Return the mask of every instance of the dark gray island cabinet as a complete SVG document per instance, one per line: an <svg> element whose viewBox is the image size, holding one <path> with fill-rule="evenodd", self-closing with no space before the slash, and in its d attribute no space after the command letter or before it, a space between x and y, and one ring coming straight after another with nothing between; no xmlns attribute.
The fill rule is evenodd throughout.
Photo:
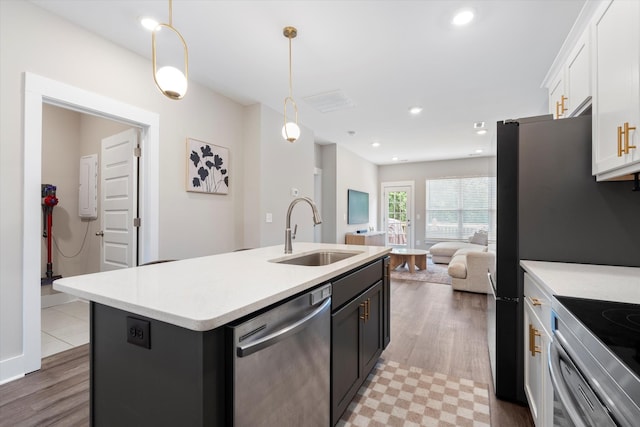
<svg viewBox="0 0 640 427"><path fill-rule="evenodd" d="M91 301L91 382L91 422L93 426L227 426L233 425L231 417L232 400L233 346L229 336L229 329L224 326L205 331L196 331ZM331 424L335 425L375 364L390 339L390 302L388 257L381 257L320 284L332 283L331 348L331 408Z"/></svg>

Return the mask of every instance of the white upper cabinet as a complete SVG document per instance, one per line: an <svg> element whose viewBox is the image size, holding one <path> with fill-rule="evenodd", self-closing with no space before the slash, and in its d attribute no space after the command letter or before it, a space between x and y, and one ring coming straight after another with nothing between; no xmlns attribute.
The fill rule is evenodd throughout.
<svg viewBox="0 0 640 427"><path fill-rule="evenodd" d="M570 54L565 67L565 75L566 99L563 106L569 117L572 117L580 114L590 105L591 97L591 77L590 32L585 31Z"/></svg>
<svg viewBox="0 0 640 427"><path fill-rule="evenodd" d="M632 0L613 0L602 5L592 22L593 60L592 64L593 78L593 174L600 180L611 179L640 171L640 31L638 23L640 22L640 1Z"/></svg>
<svg viewBox="0 0 640 427"><path fill-rule="evenodd" d="M589 37L590 33L587 28L581 36L554 78L550 79L548 84L549 100L549 112L556 119L576 116L586 109L590 104L591 98L591 91L590 48Z"/></svg>

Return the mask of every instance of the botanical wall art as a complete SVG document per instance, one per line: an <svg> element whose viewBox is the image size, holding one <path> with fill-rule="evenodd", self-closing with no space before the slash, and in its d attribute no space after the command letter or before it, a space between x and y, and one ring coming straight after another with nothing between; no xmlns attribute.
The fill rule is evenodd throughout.
<svg viewBox="0 0 640 427"><path fill-rule="evenodd" d="M218 146L194 139L187 138L187 191L217 194L228 194L229 188L229 149L224 147Z"/></svg>

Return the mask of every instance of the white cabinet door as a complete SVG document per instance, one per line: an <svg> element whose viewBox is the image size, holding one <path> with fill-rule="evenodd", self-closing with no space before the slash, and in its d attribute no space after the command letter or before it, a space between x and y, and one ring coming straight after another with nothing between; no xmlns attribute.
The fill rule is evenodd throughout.
<svg viewBox="0 0 640 427"><path fill-rule="evenodd" d="M589 31L585 31L572 51L566 64L565 75L565 84L567 96L564 106L566 109L566 116L571 117L578 115L588 106L591 99L591 74Z"/></svg>
<svg viewBox="0 0 640 427"><path fill-rule="evenodd" d="M563 103L565 102L565 90L564 67L552 81L549 87L549 113L554 115L554 119L558 119L563 117L564 113L566 112L563 107Z"/></svg>
<svg viewBox="0 0 640 427"><path fill-rule="evenodd" d="M543 411L543 383L542 385L544 356L541 336L544 332L542 326L536 316L529 302L525 303L524 316L525 357L524 370L524 375L525 393L528 401L531 414L536 426L541 426L542 415Z"/></svg>
<svg viewBox="0 0 640 427"><path fill-rule="evenodd" d="M593 94L593 173L599 179L608 179L634 172L640 171L640 148L631 148L631 146L640 147L639 133L640 127L640 30L638 24L640 20L640 1L613 0L604 6L593 22L592 37L594 47L593 71L594 75Z"/></svg>
<svg viewBox="0 0 640 427"><path fill-rule="evenodd" d="M549 94L549 113L554 115L555 119L577 116L590 105L591 97L591 74L590 33L587 29L580 37L571 51L562 67L555 77L551 80L548 88Z"/></svg>
<svg viewBox="0 0 640 427"><path fill-rule="evenodd" d="M551 339L551 315L550 306L551 298L529 275L525 273L524 334L524 380L525 392L534 422L537 427L544 427L553 425L553 392L547 360Z"/></svg>

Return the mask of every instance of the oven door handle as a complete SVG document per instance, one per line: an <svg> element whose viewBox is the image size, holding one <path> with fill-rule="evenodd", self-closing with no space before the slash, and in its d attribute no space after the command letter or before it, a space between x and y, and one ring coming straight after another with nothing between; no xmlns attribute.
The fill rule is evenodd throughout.
<svg viewBox="0 0 640 427"><path fill-rule="evenodd" d="M570 419L574 423L576 427L588 427L576 405L571 397L571 393L565 382L562 379L560 360L564 360L571 368L577 371L575 365L561 345L558 341L565 341L559 331L555 331L553 339L549 347L549 370L553 388Z"/></svg>
<svg viewBox="0 0 640 427"><path fill-rule="evenodd" d="M567 352L568 345L566 340L560 331L556 330L549 349L549 363L550 375L554 390L565 410L576 427L596 425L600 427L610 426L614 427L618 425L612 419L608 408L602 404L591 386L583 376ZM570 389L562 371L561 361L566 365L564 369L568 369L568 374L575 374L574 382L575 392Z"/></svg>

